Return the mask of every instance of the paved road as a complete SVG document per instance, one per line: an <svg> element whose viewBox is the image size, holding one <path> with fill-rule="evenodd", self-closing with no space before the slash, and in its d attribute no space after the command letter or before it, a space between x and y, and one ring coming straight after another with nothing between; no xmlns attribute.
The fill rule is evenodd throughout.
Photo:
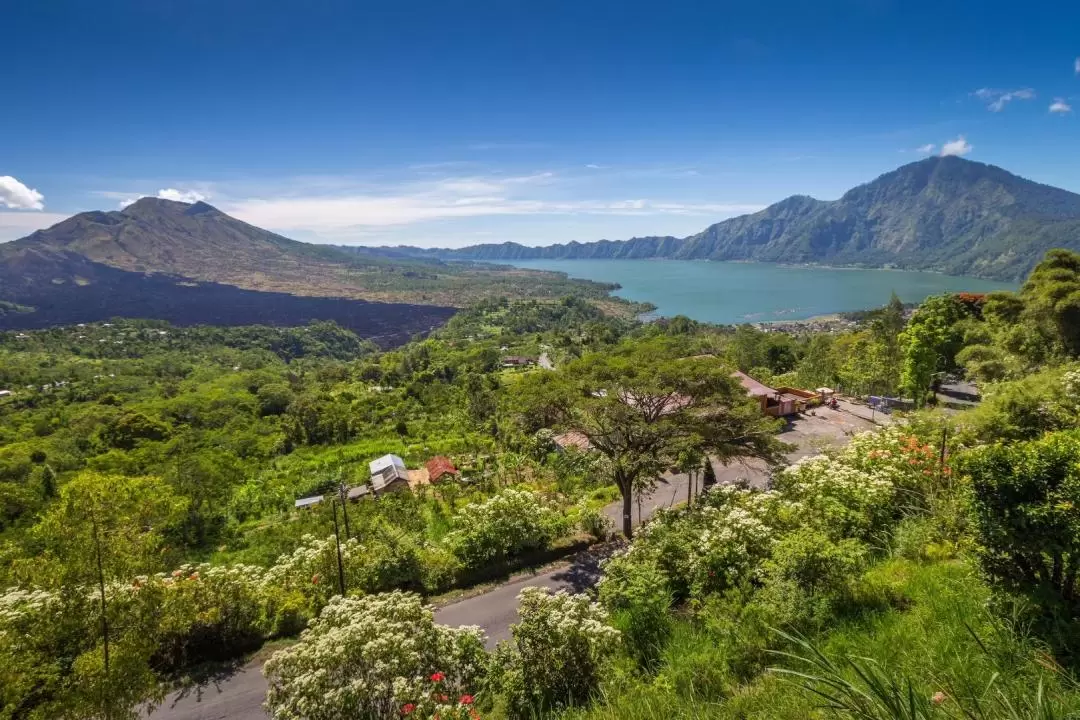
<svg viewBox="0 0 1080 720"><path fill-rule="evenodd" d="M438 609L435 615L436 622L449 626L478 625L487 632L489 648L510 636L510 625L517 620L517 594L526 587L545 587L553 590L566 589L579 592L591 587L599 577L599 563L605 551L600 547L576 555L567 565L535 575L524 575L482 594L466 598ZM268 686L261 672L261 661L254 661L233 674L196 689L173 694L149 716L154 720L267 720L261 706ZM787 456L790 461L818 453L827 447L843 444L852 433L874 427L860 415L865 408L854 406L849 410L842 406L840 411L818 408L813 416L802 417L791 424L779 437L797 448ZM689 483L686 475L669 475L660 479L655 489L641 500L641 515L647 520L657 509L685 502ZM760 463L738 463L728 466L714 465L719 483L731 483L743 480L762 488L768 481L768 470ZM604 509L617 526L621 526L621 501ZM633 520L636 526L641 522L636 501Z"/></svg>

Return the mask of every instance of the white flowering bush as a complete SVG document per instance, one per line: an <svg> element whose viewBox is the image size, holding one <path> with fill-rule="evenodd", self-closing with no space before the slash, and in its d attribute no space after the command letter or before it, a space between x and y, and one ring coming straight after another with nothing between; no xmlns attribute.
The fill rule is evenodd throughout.
<svg viewBox="0 0 1080 720"><path fill-rule="evenodd" d="M500 562L527 551L544 549L569 529L565 516L536 493L517 489L507 489L482 502L469 504L453 517L453 530L446 538L447 546L467 569L481 568Z"/></svg>
<svg viewBox="0 0 1080 720"><path fill-rule="evenodd" d="M637 565L647 564L658 570L666 580L667 591L676 600L729 588L751 579L761 561L768 556L774 531L772 520L779 512L780 500L770 494L728 486L720 486L704 495L702 502L692 508L662 512L640 530L633 543L606 563L604 578L600 582L601 596L613 607L620 607L620 599L633 584Z"/></svg>
<svg viewBox="0 0 1080 720"><path fill-rule="evenodd" d="M598 688L602 671L619 647L620 633L611 626L605 609L585 596L561 591L553 594L543 588L526 588L519 595L519 622L512 627L513 641L500 644L492 660L492 683L507 697L509 714L516 718L535 717L544 712L587 702Z"/></svg>
<svg viewBox="0 0 1080 720"><path fill-rule="evenodd" d="M859 435L842 451L805 459L777 474L772 491L762 492L734 486L717 486L706 492L695 507L661 512L639 532L631 545L608 561L600 585L601 597L610 608L623 608L640 574L660 573L666 580L664 589L675 601L697 598L749 583L758 584L762 581L762 564L772 556L775 541L804 528L815 528L837 542L847 539L866 541L888 530L905 507L918 505L939 471L933 448L898 427Z"/></svg>
<svg viewBox="0 0 1080 720"><path fill-rule="evenodd" d="M269 683L266 708L274 720L351 720L355 718L391 719L436 705L458 706L471 704L471 693L482 684L486 662L483 633L477 628L454 629L435 624L432 611L417 595L397 592L361 597L333 598L303 634L298 644L274 654L263 669ZM430 683L439 684L434 697Z"/></svg>

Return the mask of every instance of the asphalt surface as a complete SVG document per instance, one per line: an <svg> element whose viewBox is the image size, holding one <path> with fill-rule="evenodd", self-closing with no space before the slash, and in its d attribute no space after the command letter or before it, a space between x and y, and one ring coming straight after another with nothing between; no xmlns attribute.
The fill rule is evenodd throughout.
<svg viewBox="0 0 1080 720"><path fill-rule="evenodd" d="M581 592L594 585L600 576L599 563L607 550L597 547L574 556L566 565L537 574L520 576L488 591L439 608L435 614L436 622L451 626L474 625L486 630L489 648L510 637L510 627L517 619L517 596L526 586ZM261 709L267 687L260 660L251 662L232 673L212 680L201 686L172 694L148 716L155 720L265 720L269 716ZM850 435L873 427L868 408L842 403L839 411L821 408L796 420L780 435L780 439L796 447L787 457L791 461L843 444ZM635 526L652 516L658 509L685 502L689 483L687 475L672 474L659 479L653 491L640 499L641 515L635 500L633 521ZM748 462L725 466L713 464L720 484L744 481L758 488L768 484L768 471L762 463ZM621 500L604 509L617 528L621 526L621 504Z"/></svg>

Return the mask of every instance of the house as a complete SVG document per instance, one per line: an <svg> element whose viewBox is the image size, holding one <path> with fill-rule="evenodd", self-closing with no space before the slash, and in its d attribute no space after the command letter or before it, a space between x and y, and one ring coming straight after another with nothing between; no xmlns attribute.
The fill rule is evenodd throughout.
<svg viewBox="0 0 1080 720"><path fill-rule="evenodd" d="M747 395L759 402L762 414L777 417L783 417L797 413L805 404L805 399L789 392L783 392L768 386L740 371L736 371L732 374L740 383L746 391Z"/></svg>
<svg viewBox="0 0 1080 720"><path fill-rule="evenodd" d="M0 390L0 397L5 397L13 395L13 392L9 390Z"/></svg>
<svg viewBox="0 0 1080 720"><path fill-rule="evenodd" d="M507 356L503 358L501 363L504 368L519 367L528 367L536 364L536 360L533 358L522 356Z"/></svg>
<svg viewBox="0 0 1080 720"><path fill-rule="evenodd" d="M369 463L372 489L376 493L407 489L409 485L409 476L404 462L399 456L388 454Z"/></svg>
<svg viewBox="0 0 1080 720"><path fill-rule="evenodd" d="M459 476L459 472L450 459L444 456L437 456L430 459L426 464L427 476L428 482L435 483L445 479L455 479Z"/></svg>
<svg viewBox="0 0 1080 720"><path fill-rule="evenodd" d="M298 509L303 508L311 507L323 501L324 497L320 495L318 496L314 496L298 499L295 502L294 507Z"/></svg>

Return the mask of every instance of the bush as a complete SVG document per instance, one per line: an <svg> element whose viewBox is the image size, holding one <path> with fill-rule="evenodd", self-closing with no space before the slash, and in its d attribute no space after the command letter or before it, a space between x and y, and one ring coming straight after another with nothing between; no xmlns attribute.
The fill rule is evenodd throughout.
<svg viewBox="0 0 1080 720"><path fill-rule="evenodd" d="M452 629L435 624L432 611L417 595L397 592L356 598L334 597L296 645L275 653L263 668L269 683L266 706L273 720L350 720L354 718L395 719L432 700L431 683L435 683L446 700L434 699L435 704L463 697L482 684L486 657L482 632L475 628Z"/></svg>
<svg viewBox="0 0 1080 720"><path fill-rule="evenodd" d="M604 513L602 508L589 505L585 500L578 507L578 524L581 530L600 542L604 542L610 538L615 528L611 518Z"/></svg>
<svg viewBox="0 0 1080 720"><path fill-rule="evenodd" d="M466 569L472 570L503 562L526 551L547 549L552 541L565 533L568 529L565 517L535 493L512 489L507 489L483 502L467 505L453 519L454 530L445 538L447 545Z"/></svg>
<svg viewBox="0 0 1080 720"><path fill-rule="evenodd" d="M614 654L619 642L619 632L609 625L606 610L583 595L573 595L562 591L552 594L544 588L526 588L519 596L519 623L512 627L513 640L499 646L491 662L492 683L506 695L510 715L515 718L534 717L540 713L587 702L598 689L603 669Z"/></svg>
<svg viewBox="0 0 1080 720"><path fill-rule="evenodd" d="M1056 433L1031 442L983 447L969 452L962 458L962 468L972 479L974 513L981 566L989 576L1008 590L1025 595L1050 619L1069 624L1080 612L1080 594L1076 583L1080 565L1080 468L1075 461L1080 454L1080 437L1074 433Z"/></svg>
<svg viewBox="0 0 1080 720"><path fill-rule="evenodd" d="M607 600L611 609L616 612L616 626L622 633L626 651L643 670L654 670L672 631L672 621L669 612L672 603L664 575L652 563L628 567L618 594L611 593L612 585L608 585Z"/></svg>

